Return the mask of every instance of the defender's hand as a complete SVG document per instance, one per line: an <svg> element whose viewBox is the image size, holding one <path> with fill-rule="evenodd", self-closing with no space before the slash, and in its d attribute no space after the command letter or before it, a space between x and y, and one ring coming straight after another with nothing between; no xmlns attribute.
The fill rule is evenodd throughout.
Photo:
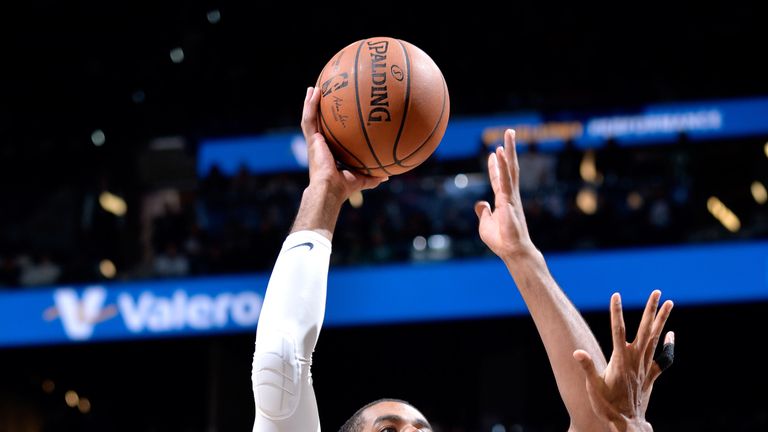
<svg viewBox="0 0 768 432"><path fill-rule="evenodd" d="M488 174L495 197L493 210L488 202L483 201L475 203L475 211L479 219L479 233L482 240L491 250L506 262L520 255L536 251L528 232L519 189L519 168L515 145L515 131L510 129L505 132L504 139L505 143L503 148L499 148L488 158Z"/></svg>
<svg viewBox="0 0 768 432"><path fill-rule="evenodd" d="M618 431L638 430L649 431L653 429L645 420L645 415L654 382L665 368L669 366L673 360L674 332L666 333L664 344L666 348L657 361L653 357L659 338L673 306L672 301L666 300L657 313L661 291L654 290L648 299L635 340L631 343L626 342L626 331L624 322L620 295L616 292L611 299L611 319L614 350L603 374L598 374L592 359L588 353L582 350L576 350L573 355L586 373L586 386L595 413L609 423L611 430Z"/></svg>

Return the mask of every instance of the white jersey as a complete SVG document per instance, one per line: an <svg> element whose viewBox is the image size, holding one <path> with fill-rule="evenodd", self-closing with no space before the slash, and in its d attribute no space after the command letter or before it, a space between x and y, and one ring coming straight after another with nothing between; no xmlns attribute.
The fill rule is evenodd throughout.
<svg viewBox="0 0 768 432"><path fill-rule="evenodd" d="M258 323L252 373L252 380L256 409L253 432L306 432L320 431L319 417L310 372L312 356L323 321L325 308L327 281L331 249L331 241L314 231L300 231L289 235L284 242L270 278Z"/></svg>

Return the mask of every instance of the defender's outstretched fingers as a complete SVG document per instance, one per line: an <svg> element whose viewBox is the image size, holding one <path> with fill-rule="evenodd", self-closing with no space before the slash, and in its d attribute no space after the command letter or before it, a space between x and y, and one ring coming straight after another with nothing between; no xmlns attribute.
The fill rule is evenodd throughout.
<svg viewBox="0 0 768 432"><path fill-rule="evenodd" d="M665 342L662 351L659 355L655 360L658 365L661 373L674 363L674 350L675 344L674 333L670 331L665 338Z"/></svg>
<svg viewBox="0 0 768 432"><path fill-rule="evenodd" d="M492 152L488 157L487 162L487 167L489 179L495 198L501 194L500 177L497 158L496 152Z"/></svg>
<svg viewBox="0 0 768 432"><path fill-rule="evenodd" d="M612 356L616 356L623 357L624 349L627 343L626 340L626 329L623 317L621 298L619 292L612 294L610 306L612 331L613 347L613 352Z"/></svg>
<svg viewBox="0 0 768 432"><path fill-rule="evenodd" d="M504 136L505 143L504 148L507 158L512 180L514 184L519 184L519 165L516 150L516 140L515 142L516 133L514 129L507 129Z"/></svg>
<svg viewBox="0 0 768 432"><path fill-rule="evenodd" d="M587 379L594 384L598 384L603 385L601 378L598 372L590 355L586 351L578 349L572 354L575 360L579 362L579 363L586 375Z"/></svg>
<svg viewBox="0 0 768 432"><path fill-rule="evenodd" d="M663 303L654 320L652 329L650 342L646 349L644 358L645 364L650 365L664 327L674 305L671 300L668 300Z"/></svg>
<svg viewBox="0 0 768 432"><path fill-rule="evenodd" d="M652 325L656 316L656 312L658 308L659 301L661 294L661 290L654 290L649 297L640 322L636 338L636 342L638 349L644 351L647 347L651 337Z"/></svg>
<svg viewBox="0 0 768 432"><path fill-rule="evenodd" d="M674 332L671 331L666 334L663 347L660 353L654 360L650 369L648 380L648 382L652 384L658 377L661 373L672 365L674 361L675 335Z"/></svg>
<svg viewBox="0 0 768 432"><path fill-rule="evenodd" d="M599 413L612 422L622 422L623 418L617 409L608 401L602 396L605 392L605 383L595 367L594 362L590 355L586 351L578 349L572 353L575 360L578 361L586 376L587 388L591 401L599 407Z"/></svg>
<svg viewBox="0 0 768 432"><path fill-rule="evenodd" d="M510 169L510 165L506 153L503 148L497 148L495 153L498 165L499 177L500 184L502 193L503 193L506 200L505 203L508 203L513 191L512 186L512 175Z"/></svg>
<svg viewBox="0 0 768 432"><path fill-rule="evenodd" d="M498 148L488 157L488 173L494 195L494 209L502 207L510 203L511 196L510 193L510 182L506 162L503 155L503 150Z"/></svg>

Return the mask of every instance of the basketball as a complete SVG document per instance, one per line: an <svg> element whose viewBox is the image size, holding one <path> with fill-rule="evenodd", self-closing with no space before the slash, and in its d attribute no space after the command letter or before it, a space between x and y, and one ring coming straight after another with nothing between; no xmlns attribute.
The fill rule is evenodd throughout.
<svg viewBox="0 0 768 432"><path fill-rule="evenodd" d="M318 80L321 96L319 114L320 129L336 159L343 168L371 176L382 177L400 174L413 169L429 158L441 142L447 126L450 106L448 89L441 71L429 55L411 43L390 37L373 37L352 43L335 54L322 70Z"/></svg>

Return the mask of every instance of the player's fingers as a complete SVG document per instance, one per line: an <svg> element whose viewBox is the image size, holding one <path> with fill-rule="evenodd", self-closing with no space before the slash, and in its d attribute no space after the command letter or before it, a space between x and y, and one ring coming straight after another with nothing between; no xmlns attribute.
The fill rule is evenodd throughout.
<svg viewBox="0 0 768 432"><path fill-rule="evenodd" d="M365 180L364 186L363 186L362 190L372 189L389 180L389 177L378 177L362 176Z"/></svg>
<svg viewBox="0 0 768 432"><path fill-rule="evenodd" d="M479 201L475 203L474 208L476 214L479 220L483 220L483 217L490 216L492 212L491 208L489 203L485 201Z"/></svg>
<svg viewBox="0 0 768 432"><path fill-rule="evenodd" d="M312 165L312 161L315 159L317 151L316 150L316 141L320 138L315 136L320 134L305 134L307 151L308 162ZM303 129L303 124L302 127Z"/></svg>
<svg viewBox="0 0 768 432"><path fill-rule="evenodd" d="M330 151L323 135L319 132L315 132L310 135L310 139L307 143L308 151L308 155L318 154L319 153L323 155L327 154L331 155Z"/></svg>
<svg viewBox="0 0 768 432"><path fill-rule="evenodd" d="M312 98L316 92L314 87L308 87L305 96L302 114L301 127L306 138L316 132L316 110L312 104Z"/></svg>
<svg viewBox="0 0 768 432"><path fill-rule="evenodd" d="M578 349L574 351L572 355L579 364L586 375L588 380L593 381L593 384L595 384L595 380L600 380L599 374L590 355L586 351Z"/></svg>
<svg viewBox="0 0 768 432"><path fill-rule="evenodd" d="M367 190L372 189L384 182L388 180L388 177L376 177L368 176L345 169L341 171L342 176L349 186L349 190Z"/></svg>
<svg viewBox="0 0 768 432"><path fill-rule="evenodd" d="M310 106L311 127L312 127L314 132L319 131L320 127L318 113L320 100L322 93L319 87L315 86L313 90L309 104Z"/></svg>
<svg viewBox="0 0 768 432"><path fill-rule="evenodd" d="M672 331L668 331L665 337L664 344L675 344L675 333Z"/></svg>
<svg viewBox="0 0 768 432"><path fill-rule="evenodd" d="M624 320L620 293L617 292L612 295L610 305L611 322L613 345L613 352L612 356L623 356L624 348L626 345L626 330Z"/></svg>
<svg viewBox="0 0 768 432"><path fill-rule="evenodd" d="M501 195L497 195L496 206L506 205L510 202L510 198L512 194L512 180L509 162L507 158L507 155L503 148L497 148L495 153L498 165L499 182L501 191ZM502 202L498 201L500 197L503 201Z"/></svg>
<svg viewBox="0 0 768 432"><path fill-rule="evenodd" d="M654 320L652 333L659 337L669 317L674 306L674 303L670 300L666 300L662 305Z"/></svg>
<svg viewBox="0 0 768 432"><path fill-rule="evenodd" d="M674 332L671 331L666 334L664 344L662 350L655 359L650 369L647 382L651 385L659 375L670 366L674 363L675 337Z"/></svg>
<svg viewBox="0 0 768 432"><path fill-rule="evenodd" d="M519 165L516 150L516 140L515 142L516 133L514 129L508 129L505 131L504 140L505 142L504 147L508 163L512 181L515 186L519 184Z"/></svg>
<svg viewBox="0 0 768 432"><path fill-rule="evenodd" d="M315 115L317 112L319 101L322 94L319 87L315 86L316 87L313 87L309 105Z"/></svg>
<svg viewBox="0 0 768 432"><path fill-rule="evenodd" d="M356 174L356 176L362 184L359 190L369 190L375 188L388 179L389 178L374 177Z"/></svg>
<svg viewBox="0 0 768 432"><path fill-rule="evenodd" d="M650 360L652 359L662 332L668 318L674 305L671 300L667 300L661 306L653 322L651 331L650 340L646 349L644 359L646 365L650 364Z"/></svg>
<svg viewBox="0 0 768 432"><path fill-rule="evenodd" d="M489 242L493 241L492 237L495 237L491 234L489 237L489 233L494 233L493 224L492 212L490 204L485 201L480 201L475 203L474 209L479 221L478 226L478 232L482 241L490 246Z"/></svg>
<svg viewBox="0 0 768 432"><path fill-rule="evenodd" d="M503 193L501 189L497 154L494 152L489 155L488 160L487 166L489 178L491 185L495 198L495 202L498 203L499 201L499 196Z"/></svg>
<svg viewBox="0 0 768 432"><path fill-rule="evenodd" d="M596 414L613 422L621 422L622 416L610 402L605 397L606 393L605 382L598 372L590 355L586 351L578 349L573 352L574 359L579 363L586 376L586 385L593 408Z"/></svg>
<svg viewBox="0 0 768 432"><path fill-rule="evenodd" d="M308 159L310 167L333 166L335 170L335 160L332 155L323 135L319 132L315 132L309 136L307 144Z"/></svg>
<svg viewBox="0 0 768 432"><path fill-rule="evenodd" d="M654 290L649 297L641 319L635 341L638 350L642 350L643 353L647 347L651 337L652 327L658 306L661 293L660 290Z"/></svg>

